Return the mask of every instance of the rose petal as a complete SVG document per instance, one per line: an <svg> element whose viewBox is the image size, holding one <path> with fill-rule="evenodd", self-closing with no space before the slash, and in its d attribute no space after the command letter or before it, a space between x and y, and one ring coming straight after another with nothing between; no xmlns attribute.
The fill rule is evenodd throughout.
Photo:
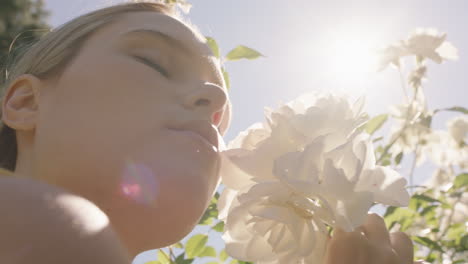
<svg viewBox="0 0 468 264"><path fill-rule="evenodd" d="M409 195L405 188L407 181L397 172L387 167L378 166L374 169L365 171L356 186L356 191L368 191L374 193L376 202L382 203L387 205L400 206L407 206L409 202Z"/></svg>

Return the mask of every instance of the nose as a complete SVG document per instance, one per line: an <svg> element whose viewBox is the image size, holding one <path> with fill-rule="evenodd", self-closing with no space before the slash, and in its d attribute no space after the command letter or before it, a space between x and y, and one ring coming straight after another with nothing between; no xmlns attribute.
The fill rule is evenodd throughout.
<svg viewBox="0 0 468 264"><path fill-rule="evenodd" d="M199 86L186 95L184 102L184 106L189 109L193 109L195 111L200 112L208 117L215 125L219 125L219 115L227 103L228 97L225 89L215 84L207 82L204 82Z"/></svg>

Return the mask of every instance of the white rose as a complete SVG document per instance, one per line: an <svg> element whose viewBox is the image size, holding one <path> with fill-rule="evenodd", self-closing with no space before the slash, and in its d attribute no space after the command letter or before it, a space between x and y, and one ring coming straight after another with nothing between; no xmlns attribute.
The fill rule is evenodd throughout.
<svg viewBox="0 0 468 264"><path fill-rule="evenodd" d="M335 149L328 152L323 152L324 139L320 138L306 147L303 151L287 154L278 159L275 168L275 173L282 181L296 192L300 193L309 199L317 201L326 209L330 210L329 214L331 218L327 224L334 227L338 226L346 231L351 231L362 223L367 212L374 202L397 206L407 205L410 197L405 189L406 180L393 170L389 168L375 165L375 159L373 147L367 135L362 134Z"/></svg>
<svg viewBox="0 0 468 264"><path fill-rule="evenodd" d="M450 170L442 168L438 168L426 182L425 184L428 188L432 188L437 190L448 191L453 185L453 181L455 177L453 173L450 172Z"/></svg>
<svg viewBox="0 0 468 264"><path fill-rule="evenodd" d="M447 122L447 126L450 134L457 143L462 144L463 142L468 143L468 115L461 115L463 116L458 116L452 119Z"/></svg>
<svg viewBox="0 0 468 264"><path fill-rule="evenodd" d="M431 158L436 165L444 167L448 167L452 165L456 165L462 168L468 168L468 146L459 146L461 145L454 140L454 138L446 131L437 130L432 132L426 136L427 144L424 150Z"/></svg>
<svg viewBox="0 0 468 264"><path fill-rule="evenodd" d="M376 166L372 144L367 136L359 134L356 129L367 119L362 110L362 101L352 106L346 98L329 95L315 95L306 104L305 97L285 105L274 111L267 111L267 124L256 124L240 134L229 146L233 148L222 153L221 176L226 187L221 196L218 206L220 211L219 215L226 223L224 237L227 253L235 258L262 264L303 263L320 263L324 255L328 239L327 225L331 227L339 227L348 231L362 224L369 209L375 201L391 205L405 205L410 197L404 188L406 181L397 173L389 168Z"/></svg>
<svg viewBox="0 0 468 264"><path fill-rule="evenodd" d="M438 32L436 29L430 28L418 28L405 40L403 40L384 48L380 51L378 71L384 70L390 63L398 67L400 66L400 59L404 57L413 55L425 59L425 58L430 59L439 64L446 60L454 60L458 59L458 50L450 42L446 41L446 34ZM416 79L421 80L421 77Z"/></svg>
<svg viewBox="0 0 468 264"><path fill-rule="evenodd" d="M325 94L314 94L312 95L305 95L290 103L282 106L276 111L266 110L267 124L255 124L245 132L240 133L229 145L230 149L225 152L230 161L245 172L253 177L255 181L273 179L272 170L274 160L284 153L299 150L319 136L328 135L325 149L332 149L344 143L349 135L355 131L357 127L367 120L367 116L362 111L363 103L360 99L352 106L348 98Z"/></svg>
<svg viewBox="0 0 468 264"><path fill-rule="evenodd" d="M458 58L457 49L449 42L445 41L447 34L438 32L436 29L430 28L419 28L414 31L411 35L405 42L404 46L409 54L415 55L430 59L439 64L444 60L454 60Z"/></svg>
<svg viewBox="0 0 468 264"><path fill-rule="evenodd" d="M424 117L430 115L427 110L425 97L420 88L419 91L414 101L408 104L397 105L390 108L390 111L395 121L390 133L390 138L389 142L394 142L390 152L395 156L402 152L405 154L411 153L417 148L415 147L426 140L426 137L431 131L430 127L425 123ZM424 153L420 148L417 154L417 165L420 165L425 159Z"/></svg>

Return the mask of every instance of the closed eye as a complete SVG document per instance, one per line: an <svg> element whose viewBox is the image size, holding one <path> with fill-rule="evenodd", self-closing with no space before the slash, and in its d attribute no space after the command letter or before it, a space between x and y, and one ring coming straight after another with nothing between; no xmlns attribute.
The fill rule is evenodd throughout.
<svg viewBox="0 0 468 264"><path fill-rule="evenodd" d="M138 56L133 56L137 59L147 65L156 70L160 73L167 78L169 77L169 74L167 70L163 67L156 63L151 60L144 57Z"/></svg>

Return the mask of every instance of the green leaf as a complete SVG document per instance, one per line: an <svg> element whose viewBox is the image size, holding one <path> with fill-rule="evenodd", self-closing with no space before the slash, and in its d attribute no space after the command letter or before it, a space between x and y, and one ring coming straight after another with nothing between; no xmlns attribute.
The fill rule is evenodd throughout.
<svg viewBox="0 0 468 264"><path fill-rule="evenodd" d="M395 158L395 164L398 165L400 164L403 157L403 152L400 152Z"/></svg>
<svg viewBox="0 0 468 264"><path fill-rule="evenodd" d="M203 251L201 252L203 253L200 253L199 257L216 257L217 255L217 254L214 248L210 246L206 246L208 247L205 247Z"/></svg>
<svg viewBox="0 0 468 264"><path fill-rule="evenodd" d="M447 233L447 238L454 240L460 240L462 236L465 232L465 224L461 223L457 223L450 226Z"/></svg>
<svg viewBox="0 0 468 264"><path fill-rule="evenodd" d="M445 204L442 201L435 199L427 195L423 194L416 194L412 196L409 203L409 208L415 211L419 211L420 208L423 207L431 205L434 203L436 203L440 206L441 204Z"/></svg>
<svg viewBox="0 0 468 264"><path fill-rule="evenodd" d="M217 206L215 203L211 203L200 220L199 223L201 225L211 225L214 219L216 219L218 216L218 211Z"/></svg>
<svg viewBox="0 0 468 264"><path fill-rule="evenodd" d="M220 53L218 45L215 39L206 36L205 39L206 37L207 45L208 45L215 56L215 57L220 58Z"/></svg>
<svg viewBox="0 0 468 264"><path fill-rule="evenodd" d="M147 262L143 263L145 264L161 264L161 262L159 261L149 261Z"/></svg>
<svg viewBox="0 0 468 264"><path fill-rule="evenodd" d="M423 194L416 194L412 196L411 199L419 200L433 203L442 203L441 201L428 196Z"/></svg>
<svg viewBox="0 0 468 264"><path fill-rule="evenodd" d="M465 235L461 238L460 243L460 248L464 251L468 250L468 235Z"/></svg>
<svg viewBox="0 0 468 264"><path fill-rule="evenodd" d="M170 264L171 261L170 260L167 254L160 249L157 252L157 257L158 261L162 264Z"/></svg>
<svg viewBox="0 0 468 264"><path fill-rule="evenodd" d="M386 158L388 159L383 159L380 164L380 165L385 166L390 166L391 164L391 163L390 159Z"/></svg>
<svg viewBox="0 0 468 264"><path fill-rule="evenodd" d="M212 229L218 232L223 232L224 230L224 223L225 222L221 221L217 223Z"/></svg>
<svg viewBox="0 0 468 264"><path fill-rule="evenodd" d="M388 114L382 114L374 117L366 123L365 127L365 131L369 134L371 134L371 135L380 128L381 128L383 124L387 121L388 117Z"/></svg>
<svg viewBox="0 0 468 264"><path fill-rule="evenodd" d="M184 253L182 253L175 259L175 263L178 264L190 264L195 260L193 259L185 259L184 257Z"/></svg>
<svg viewBox="0 0 468 264"><path fill-rule="evenodd" d="M222 249L219 255L219 259L223 262L227 260L226 259L228 258L227 252L225 250L224 248L223 251Z"/></svg>
<svg viewBox="0 0 468 264"><path fill-rule="evenodd" d="M382 136L378 137L372 140L373 143L375 143L384 139L384 138L385 137Z"/></svg>
<svg viewBox="0 0 468 264"><path fill-rule="evenodd" d="M427 256L425 260L426 261L430 263L434 263L434 262L437 258L436 252L433 252Z"/></svg>
<svg viewBox="0 0 468 264"><path fill-rule="evenodd" d="M230 81L229 74L224 67L220 68L222 69L223 76L227 90L229 91L230 89Z"/></svg>
<svg viewBox="0 0 468 264"><path fill-rule="evenodd" d="M404 231L409 227L410 227L416 214L415 212L406 208L396 207L391 206L389 207L388 207L384 217L385 222L389 230L390 229L397 223L401 224L400 231Z"/></svg>
<svg viewBox="0 0 468 264"><path fill-rule="evenodd" d="M432 205L424 207L422 211L420 212L421 216L429 215L427 216L432 217L434 215L435 211L439 206L440 205Z"/></svg>
<svg viewBox="0 0 468 264"><path fill-rule="evenodd" d="M181 242L178 242L172 245L170 245L174 248L183 248L183 246Z"/></svg>
<svg viewBox="0 0 468 264"><path fill-rule="evenodd" d="M458 189L459 188L460 188L468 186L468 173L463 173L458 175L457 175L455 179L453 187Z"/></svg>
<svg viewBox="0 0 468 264"><path fill-rule="evenodd" d="M220 193L218 190L214 195L213 197L215 202L216 204L219 199L220 197Z"/></svg>
<svg viewBox="0 0 468 264"><path fill-rule="evenodd" d="M468 114L468 109L465 108L460 106L455 106L453 107L444 109L444 110L451 111L459 112L461 113Z"/></svg>
<svg viewBox="0 0 468 264"><path fill-rule="evenodd" d="M248 47L241 45L240 45L229 51L225 58L229 61L233 61L243 59L247 59L251 60L256 59L260 57L264 57L264 55L263 55L257 51Z"/></svg>
<svg viewBox="0 0 468 264"><path fill-rule="evenodd" d="M200 234L196 234L189 239L186 244L186 251L185 251L187 258L191 259L196 257L200 255L203 251L208 240L208 236L206 235Z"/></svg>
<svg viewBox="0 0 468 264"><path fill-rule="evenodd" d="M416 236L414 238L413 236L413 241L414 241L429 248L442 252L443 252L443 250L440 245L436 242L426 237Z"/></svg>

